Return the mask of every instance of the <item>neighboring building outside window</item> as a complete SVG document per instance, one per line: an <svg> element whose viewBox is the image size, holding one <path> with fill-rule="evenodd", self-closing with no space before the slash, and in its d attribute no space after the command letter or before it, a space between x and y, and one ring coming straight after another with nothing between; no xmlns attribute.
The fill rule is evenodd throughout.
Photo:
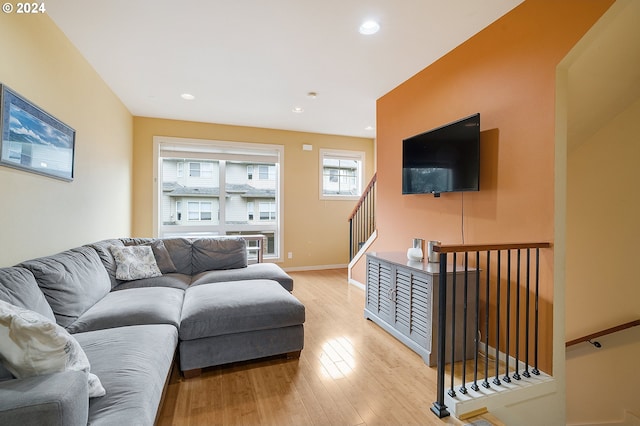
<svg viewBox="0 0 640 426"><path fill-rule="evenodd" d="M279 212L282 207L282 183L280 174L283 166L284 147L279 145L210 141L203 145L202 141L158 136L154 138L154 154L158 160L158 197L153 199L157 217L157 235L161 237L194 237L212 235L265 235L265 259L282 260L282 225Z"/></svg>
<svg viewBox="0 0 640 426"><path fill-rule="evenodd" d="M361 196L363 182L365 153L363 152L336 150L330 150L320 149L320 199L357 199Z"/></svg>

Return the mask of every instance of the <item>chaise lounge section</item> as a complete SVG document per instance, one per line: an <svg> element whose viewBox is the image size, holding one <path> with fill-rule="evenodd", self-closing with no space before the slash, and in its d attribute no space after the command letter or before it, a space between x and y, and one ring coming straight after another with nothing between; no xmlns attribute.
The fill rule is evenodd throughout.
<svg viewBox="0 0 640 426"><path fill-rule="evenodd" d="M196 375L205 367L281 354L298 356L304 345L304 307L292 294L293 280L274 263L248 264L246 242L240 237L135 239L129 238L104 240L50 256L26 261L14 267L0 268L0 300L38 317L42 323L57 330L57 338L68 333L71 344L77 342L86 355L91 369L48 372L31 377L22 377L4 355L7 349L0 340L0 424L39 424L46 420L47 424L153 424L176 356L186 378ZM106 393L102 396L90 397L89 373L97 375ZM10 316L0 309L0 334L3 326L11 333Z"/></svg>

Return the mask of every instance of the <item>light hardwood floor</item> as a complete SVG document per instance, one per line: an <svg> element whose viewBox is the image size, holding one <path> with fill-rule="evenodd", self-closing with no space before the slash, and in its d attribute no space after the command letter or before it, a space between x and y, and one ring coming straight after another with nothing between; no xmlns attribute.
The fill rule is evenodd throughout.
<svg viewBox="0 0 640 426"><path fill-rule="evenodd" d="M427 367L422 359L372 322L364 319L364 291L347 283L347 270L324 270L290 273L294 280L294 295L306 306L305 346L299 359L291 360L274 358L206 369L200 377L184 379L174 372L167 390L159 418L159 425L421 425L464 424L454 418L439 419L429 411L435 398L436 380L435 369Z"/></svg>

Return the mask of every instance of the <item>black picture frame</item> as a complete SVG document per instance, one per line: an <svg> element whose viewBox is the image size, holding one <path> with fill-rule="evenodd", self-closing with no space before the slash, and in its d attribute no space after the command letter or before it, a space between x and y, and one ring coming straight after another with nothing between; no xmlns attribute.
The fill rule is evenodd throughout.
<svg viewBox="0 0 640 426"><path fill-rule="evenodd" d="M65 124L3 84L0 84L0 165L30 172L66 181L72 181L74 177L75 135L75 130Z"/></svg>

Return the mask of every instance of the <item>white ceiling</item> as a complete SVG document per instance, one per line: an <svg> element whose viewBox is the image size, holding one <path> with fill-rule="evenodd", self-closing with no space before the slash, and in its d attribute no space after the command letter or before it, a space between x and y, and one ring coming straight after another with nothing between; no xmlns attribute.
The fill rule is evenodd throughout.
<svg viewBox="0 0 640 426"><path fill-rule="evenodd" d="M46 3L48 14L122 101L133 115L375 138L375 103L377 99L457 46L519 4L522 0L190 0L183 1L152 0L55 0ZM366 37L358 33L359 23L370 18L378 19L382 28L378 34ZM179 96L183 93L193 94L196 100L186 101ZM296 106L305 109L300 115L291 111ZM319 93L315 100L306 95L311 91Z"/></svg>

